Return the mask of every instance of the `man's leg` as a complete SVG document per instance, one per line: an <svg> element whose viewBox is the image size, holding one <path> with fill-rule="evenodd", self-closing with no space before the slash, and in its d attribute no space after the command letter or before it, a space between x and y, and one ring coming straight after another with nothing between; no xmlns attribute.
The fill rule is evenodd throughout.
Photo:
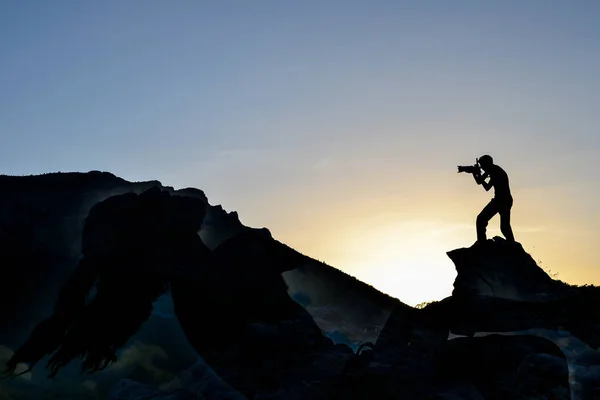
<svg viewBox="0 0 600 400"><path fill-rule="evenodd" d="M477 237L477 242L486 242L486 228L490 219L498 212L498 208L495 200L493 198L484 208L477 217L476 221Z"/></svg>
<svg viewBox="0 0 600 400"><path fill-rule="evenodd" d="M499 211L500 217L500 228L502 233L507 241L511 242L515 241L513 233L510 222L511 210L512 204L511 200L508 204L502 204Z"/></svg>

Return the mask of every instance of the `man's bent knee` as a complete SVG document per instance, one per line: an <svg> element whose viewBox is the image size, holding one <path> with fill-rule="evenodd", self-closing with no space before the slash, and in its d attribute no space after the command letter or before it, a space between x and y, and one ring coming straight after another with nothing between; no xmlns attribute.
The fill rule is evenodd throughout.
<svg viewBox="0 0 600 400"><path fill-rule="evenodd" d="M505 232L511 234L512 234L512 228L510 224L501 224L500 228L503 233Z"/></svg>
<svg viewBox="0 0 600 400"><path fill-rule="evenodd" d="M489 219L488 220L485 216L479 215L476 220L476 225L478 226L485 227L488 225Z"/></svg>

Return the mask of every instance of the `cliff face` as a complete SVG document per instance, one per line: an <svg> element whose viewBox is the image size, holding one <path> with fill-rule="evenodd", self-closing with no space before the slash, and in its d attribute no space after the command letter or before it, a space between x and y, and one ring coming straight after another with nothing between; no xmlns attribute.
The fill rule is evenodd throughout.
<svg viewBox="0 0 600 400"><path fill-rule="evenodd" d="M304 255L275 239L267 229L244 227L236 213L211 205L202 190L190 188L175 190L156 181L131 183L108 173L93 172L22 177L0 176L0 248L2 279L0 318L0 361L7 361L28 336L35 325L52 313L58 291L77 269L85 220L95 203L123 193L143 193L154 187L178 196L195 198L194 207L204 207L205 216L199 236L214 260L203 266L196 265L183 255L164 263L169 275L188 278L169 283L171 291L154 302L152 314L117 353L118 361L102 371L80 379L77 365L67 366L61 376L69 384L47 380L43 364L13 381L0 381L0 393L11 400L52 396L63 399L186 399L201 395L207 398L330 399L408 398L513 399L592 399L600 387L600 360L600 316L596 306L600 296L596 287L575 288L550 278L517 243L510 244L496 238L482 245L448 252L458 271L452 296L421 309L412 308L347 275ZM158 242L151 248L138 241L146 261L152 263ZM86 254L102 254L102 242L88 241ZM139 292L134 274L131 270L126 280L133 296ZM118 242L127 247L127 235L120 233ZM135 222L124 227L137 236ZM94 223L101 228L110 218ZM158 238L168 231L157 228ZM191 211L181 210L176 219ZM135 265L136 271L144 271L144 266Z"/></svg>
<svg viewBox="0 0 600 400"><path fill-rule="evenodd" d="M0 252L3 290L0 290L0 318L9 329L2 329L0 333L0 344L13 346L20 341L32 322L49 313L52 308L52 300L61 285L75 268L81 251L81 237L84 219L93 205L113 195L128 192L140 192L158 184L157 182L130 183L109 173L91 172L89 173L62 173L20 177L0 176Z"/></svg>
<svg viewBox="0 0 600 400"><path fill-rule="evenodd" d="M81 244L84 221L93 206L110 197L126 193L141 193L153 187L180 196L192 197L205 203L206 218L199 235L213 250L229 239L248 231L260 231L270 238L269 230L249 228L243 225L235 212L227 212L218 205L210 205L203 191L193 188L175 190L156 181L140 182L129 182L106 172L93 171L88 173L56 173L34 176L0 176L0 249L1 264L0 317L2 324L0 331L0 346L10 354L22 344L37 323L51 314L58 292L75 270L82 251ZM398 301L331 267L303 255L271 238L274 251L289 254L293 267L285 268L284 282L288 282L288 294L295 300L308 307L319 327L342 341L354 345L366 340L376 340L377 330L387 317L386 310ZM168 357L168 372L159 376L168 376L195 362L197 357L187 341L174 315L171 296L162 296L155 304L153 313L136 337L161 350L153 357ZM128 369L121 365L101 373L93 380L96 386L95 393L106 393L116 378L124 375ZM42 379L45 374L40 366L34 369L34 376ZM174 341L167 336L180 338ZM158 378L151 382L163 382ZM365 304L361 309L356 304Z"/></svg>

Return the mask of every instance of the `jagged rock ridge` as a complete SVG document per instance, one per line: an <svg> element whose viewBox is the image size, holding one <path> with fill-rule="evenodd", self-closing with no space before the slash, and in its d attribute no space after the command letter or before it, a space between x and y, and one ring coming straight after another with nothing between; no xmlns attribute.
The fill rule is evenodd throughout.
<svg viewBox="0 0 600 400"><path fill-rule="evenodd" d="M160 344L171 354L190 354L189 343L184 351L168 338L161 339L161 331L188 343L196 314L202 330L214 330L208 349L222 347L220 355L208 362L214 369L197 359L189 360L177 378L158 389L156 380L141 373L138 384L128 379L117 383L104 371L90 380L95 386L112 387L111 399L163 398L188 399L200 390L210 397L291 399L298 398L558 398L587 398L598 386L592 377L570 384L578 388L573 394L569 387L568 347L559 339L514 335L515 331L542 329L546 332L564 332L595 349L598 345L598 315L588 306L597 300L595 288L573 288L550 279L518 245L510 248L500 240L492 240L483 248L467 248L448 252L458 271L454 295L417 311L330 267L309 258L273 239L268 230L243 227L235 213L227 213L218 206L211 206L202 191L191 188L176 191L157 182L131 183L107 173L94 172L86 174L55 174L27 177L0 177L6 191L1 195L4 268L10 285L21 284L22 293L15 289L7 297L38 312L23 314L23 308L2 308L2 316L15 328L1 333L3 342L13 349L21 344L31 325L51 313L54 295L76 267L84 221L93 205L111 196L157 188L174 195L196 197L206 206L205 226L199 235L220 261L222 276L210 274L205 277L212 283L194 295L194 303L179 295L179 304L192 309L184 323L187 336L177 332L174 315L153 314L137 334L136 339ZM344 343L335 344L317 331L337 325L351 343L373 341L357 355ZM254 347L262 351L246 353L252 362L252 374L239 357ZM211 309L212 300L222 301L237 298L229 311L227 301ZM448 340L448 333L466 335L472 338ZM514 333L510 336L476 336L492 332ZM288 301L289 295L305 306L305 310ZM22 264L24 254L28 257L23 270L13 271ZM322 307L335 308L332 319L330 310L322 314ZM249 313L259 319L243 322ZM203 341L193 345L202 352ZM277 379L266 379L278 371ZM301 346L310 343L310 351ZM171 302L168 297L157 302Z"/></svg>

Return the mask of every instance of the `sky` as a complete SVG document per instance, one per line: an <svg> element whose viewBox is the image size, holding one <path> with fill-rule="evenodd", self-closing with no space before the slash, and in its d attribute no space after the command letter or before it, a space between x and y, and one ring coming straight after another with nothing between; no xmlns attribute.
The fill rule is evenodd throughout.
<svg viewBox="0 0 600 400"><path fill-rule="evenodd" d="M456 166L472 164L481 154L490 154L509 174L514 200L512 224L516 239L544 268L570 284L600 283L599 217L600 181L596 174L600 151L600 2L539 0L490 2L458 0L454 1L211 1L107 0L102 2L5 0L0 5L0 173L13 175L96 170L109 171L130 181L155 180L176 188L195 187L205 190L210 202L238 212L244 225L269 228L275 237L302 252L338 268L412 305L449 296L456 272L445 252L475 242L475 218L491 197L467 175L456 173ZM499 235L497 216L489 222L489 235Z"/></svg>

